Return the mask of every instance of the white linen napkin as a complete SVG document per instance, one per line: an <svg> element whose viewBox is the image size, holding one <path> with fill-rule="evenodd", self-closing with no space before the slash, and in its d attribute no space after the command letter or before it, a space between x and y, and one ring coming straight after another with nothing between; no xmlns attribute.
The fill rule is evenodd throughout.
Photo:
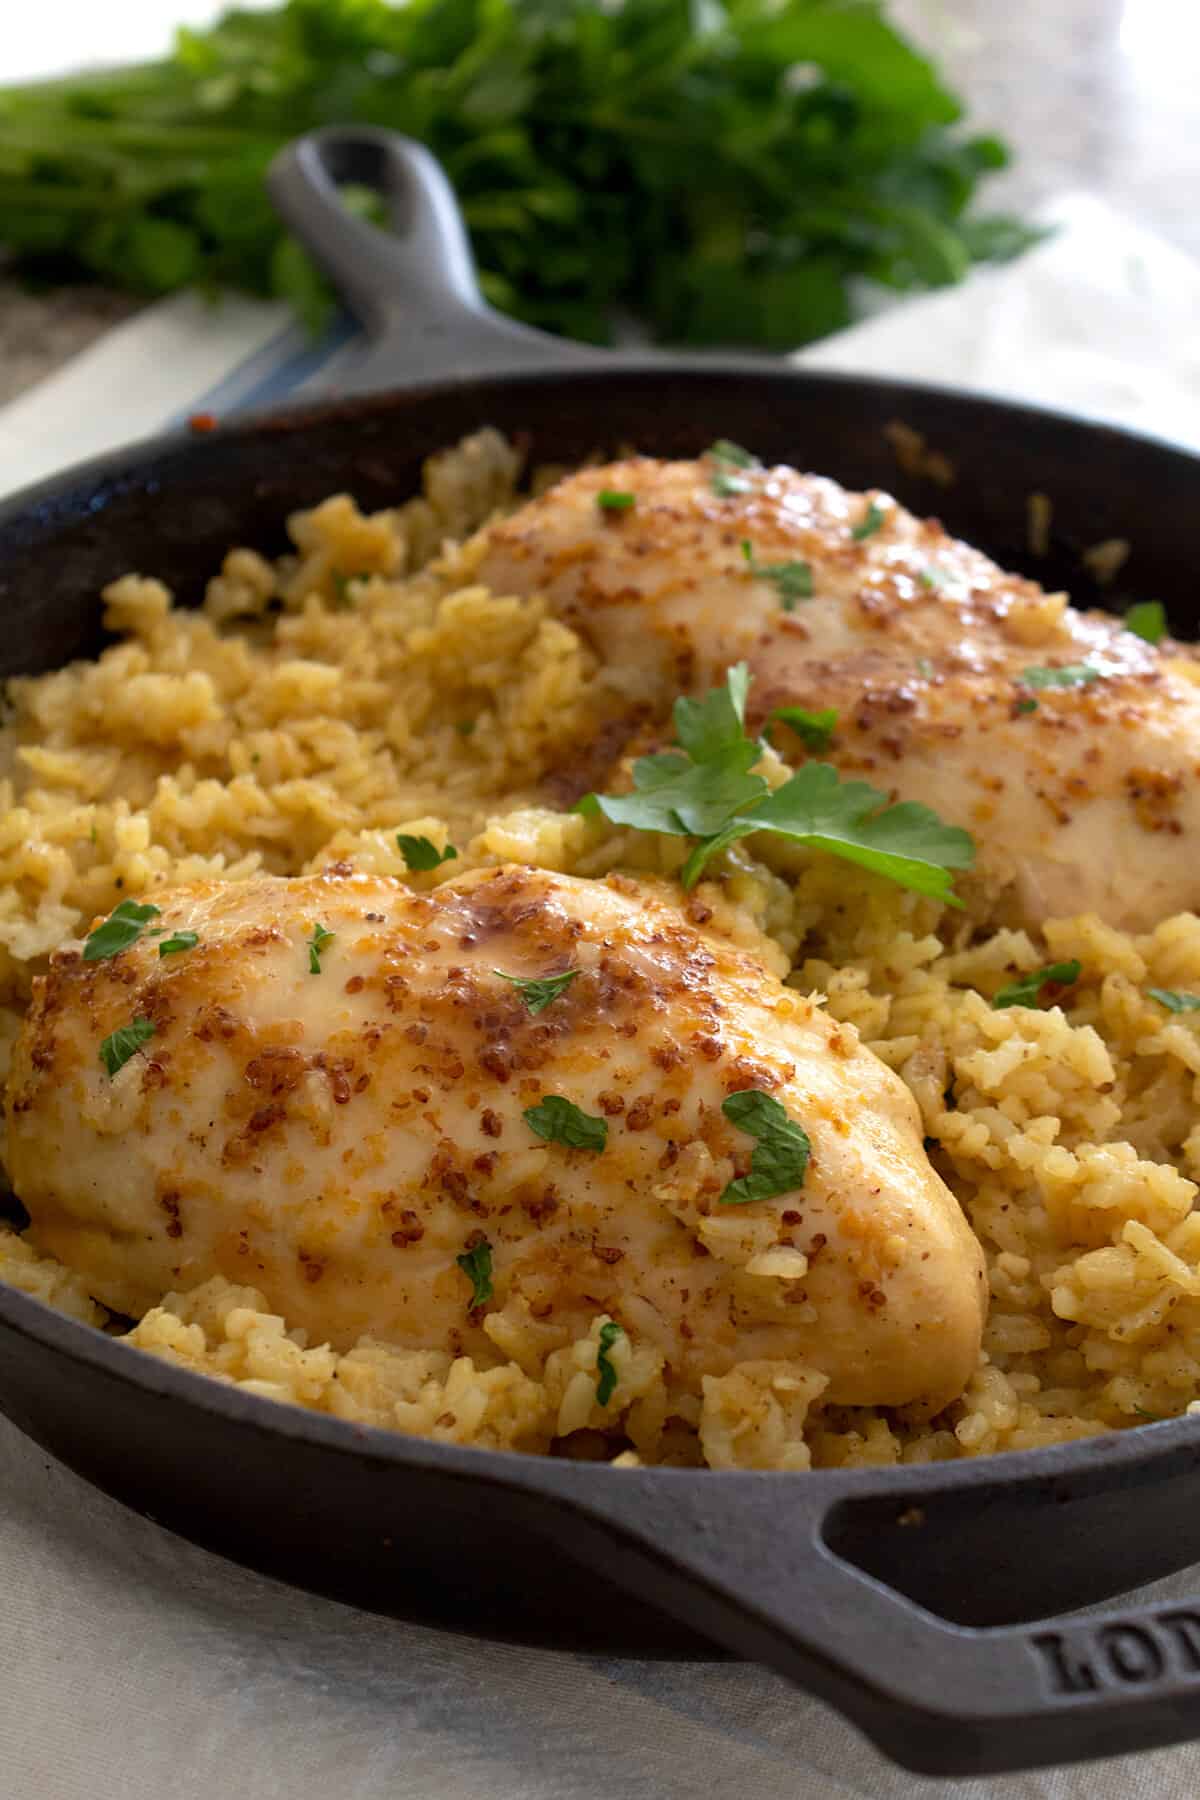
<svg viewBox="0 0 1200 1800"><path fill-rule="evenodd" d="M84 1485L0 1419L0 1800L214 1800L689 1800L706 1793L752 1800L921 1800L1193 1800L1200 1788L1200 1744L1069 1770L934 1785L895 1770L828 1709L753 1665L645 1663L497 1646L369 1616L257 1577L183 1543ZM799 355L808 365L908 376L1033 398L1200 444L1200 266L1090 197L1055 207L1059 235L1017 264L974 276L964 287L906 303ZM335 342L314 352L278 309L233 299L214 311L188 298L151 307L0 414L0 492L192 411L280 401L339 350ZM1200 1585L1200 1570L1159 1585L1154 1594L1182 1598Z"/></svg>

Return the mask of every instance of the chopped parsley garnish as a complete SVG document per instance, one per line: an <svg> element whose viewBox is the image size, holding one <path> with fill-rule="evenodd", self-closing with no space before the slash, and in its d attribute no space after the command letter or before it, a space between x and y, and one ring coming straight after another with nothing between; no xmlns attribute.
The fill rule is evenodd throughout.
<svg viewBox="0 0 1200 1800"><path fill-rule="evenodd" d="M599 509L606 512L618 512L630 510L636 506L636 495L630 491L603 489L596 495L596 504Z"/></svg>
<svg viewBox="0 0 1200 1800"><path fill-rule="evenodd" d="M608 1127L605 1118L588 1115L573 1103L558 1095L545 1095L538 1103L524 1110L523 1117L536 1135L548 1142L558 1143L568 1148L602 1152L606 1148Z"/></svg>
<svg viewBox="0 0 1200 1800"><path fill-rule="evenodd" d="M568 970L558 974L537 978L523 978L494 968L493 973L518 989L530 1014L536 1016L555 1000L580 973L578 969Z"/></svg>
<svg viewBox="0 0 1200 1800"><path fill-rule="evenodd" d="M177 932L161 941L159 945L159 958L193 949L199 942L198 933L188 930Z"/></svg>
<svg viewBox="0 0 1200 1800"><path fill-rule="evenodd" d="M862 541L879 531L886 518L886 510L871 500L862 518L852 529L851 534L853 540Z"/></svg>
<svg viewBox="0 0 1200 1800"><path fill-rule="evenodd" d="M928 658L923 657L917 659L916 666L918 674L924 679L928 680L933 678L935 672L933 662Z"/></svg>
<svg viewBox="0 0 1200 1800"><path fill-rule="evenodd" d="M945 572L936 566L931 565L919 571L918 578L919 584L927 589L936 589L942 587L948 578Z"/></svg>
<svg viewBox="0 0 1200 1800"><path fill-rule="evenodd" d="M1026 696L1017 700L1015 710L1018 715L1029 714L1038 711L1038 701L1031 696Z"/></svg>
<svg viewBox="0 0 1200 1800"><path fill-rule="evenodd" d="M768 724L777 720L788 726L810 750L819 751L827 749L831 741L837 724L838 712L834 709L811 711L798 707L778 707L770 716Z"/></svg>
<svg viewBox="0 0 1200 1800"><path fill-rule="evenodd" d="M779 594L783 610L789 612L793 610L797 600L811 598L814 590L811 567L806 561L796 560L772 564L759 564L755 558L752 543L748 540L741 540L741 550L751 576L773 582Z"/></svg>
<svg viewBox="0 0 1200 1800"><path fill-rule="evenodd" d="M493 1296L492 1267L492 1247L486 1238L481 1238L466 1252L456 1257L456 1264L466 1274L473 1284L471 1304L471 1311L486 1304Z"/></svg>
<svg viewBox="0 0 1200 1800"><path fill-rule="evenodd" d="M1039 1007L1041 990L1048 985L1063 988L1071 986L1078 981L1082 965L1078 960L1072 959L1037 969L1001 989L994 997L991 1004L995 1010L1015 1006L1034 1008Z"/></svg>
<svg viewBox="0 0 1200 1800"><path fill-rule="evenodd" d="M719 469L712 477L710 485L713 493L720 498L734 497L749 491L750 483L742 477L736 476Z"/></svg>
<svg viewBox="0 0 1200 1800"><path fill-rule="evenodd" d="M717 440L711 445L706 453L712 460L732 466L748 469L758 469L761 465L758 458L741 446L728 439L722 438Z"/></svg>
<svg viewBox="0 0 1200 1800"><path fill-rule="evenodd" d="M1200 1011L1200 995L1180 991L1151 988L1146 990L1147 997L1154 1000L1173 1013Z"/></svg>
<svg viewBox="0 0 1200 1800"><path fill-rule="evenodd" d="M596 1392L597 1403L602 1407L607 1406L618 1384L618 1373L609 1355L618 1338L623 1335L622 1327L614 1321L609 1320L599 1329L596 1365L598 1377Z"/></svg>
<svg viewBox="0 0 1200 1800"><path fill-rule="evenodd" d="M1160 601L1134 603L1124 614L1123 622L1125 629L1155 646L1167 633L1165 609Z"/></svg>
<svg viewBox="0 0 1200 1800"><path fill-rule="evenodd" d="M1101 671L1086 663L1056 667L1036 667L1024 669L1019 679L1022 685L1036 689L1067 689L1088 684L1101 678Z"/></svg>
<svg viewBox="0 0 1200 1800"><path fill-rule="evenodd" d="M760 468L759 460L740 446L726 439L719 439L705 452L717 467L711 478L711 489L716 496L722 498L732 497L750 491L751 483L743 477L731 472L738 469L753 470Z"/></svg>
<svg viewBox="0 0 1200 1800"><path fill-rule="evenodd" d="M474 719L465 719L457 722L455 726L456 732L463 737L468 737L472 735L476 729L477 721Z"/></svg>
<svg viewBox="0 0 1200 1800"><path fill-rule="evenodd" d="M110 1078L115 1076L138 1050L156 1033L155 1023L148 1019L136 1016L129 1024L119 1028L102 1041L99 1051L99 1057Z"/></svg>
<svg viewBox="0 0 1200 1800"><path fill-rule="evenodd" d="M748 1089L730 1094L722 1104L722 1111L731 1124L757 1140L748 1174L729 1183L720 1196L720 1204L743 1204L768 1199L797 1189L803 1184L811 1147L807 1133L789 1117L783 1105L772 1096L760 1090Z"/></svg>
<svg viewBox="0 0 1200 1800"><path fill-rule="evenodd" d="M408 870L412 872L427 872L448 861L457 859L458 853L456 848L449 844L440 852L429 838L396 833L396 842L404 857Z"/></svg>
<svg viewBox="0 0 1200 1800"><path fill-rule="evenodd" d="M318 976L321 972L321 955L327 944L333 940L335 934L318 923L314 923L312 938L306 941L309 951L309 972Z"/></svg>
<svg viewBox="0 0 1200 1800"><path fill-rule="evenodd" d="M132 900L121 901L106 920L88 935L83 950L83 960L89 962L108 959L120 953L138 940L149 920L160 915L160 909L150 903L140 904Z"/></svg>
<svg viewBox="0 0 1200 1800"><path fill-rule="evenodd" d="M693 886L710 859L743 837L762 830L843 858L950 905L962 905L953 892L950 870L969 867L974 860L974 842L966 831L943 824L934 812L917 802L889 803L886 795L862 782L844 781L829 763L807 762L773 793L761 776L749 773L762 747L744 734L744 713L750 678L745 664L731 668L725 685L700 700L678 699L673 712L680 748L638 759L634 764L632 794L584 796L577 809L589 814L600 813L616 825L697 839L679 877L685 889Z"/></svg>
<svg viewBox="0 0 1200 1800"><path fill-rule="evenodd" d="M359 574L351 574L335 571L332 576L332 583L334 591L334 604L339 609L344 609L352 604L349 588L350 582L364 578Z"/></svg>

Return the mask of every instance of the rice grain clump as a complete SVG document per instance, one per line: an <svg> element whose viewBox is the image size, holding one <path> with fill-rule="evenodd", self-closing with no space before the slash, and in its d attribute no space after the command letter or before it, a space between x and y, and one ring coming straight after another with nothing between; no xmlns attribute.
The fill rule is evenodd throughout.
<svg viewBox="0 0 1200 1800"><path fill-rule="evenodd" d="M825 1402L825 1376L800 1364L745 1360L669 1411L663 1364L626 1319L598 1313L586 1335L558 1343L535 1317L498 1325L490 1359L366 1340L340 1352L305 1339L253 1288L218 1280L163 1299L137 1323L107 1318L77 1277L0 1226L0 1276L33 1296L184 1367L349 1420L461 1443L665 1463L780 1469L917 1462L1043 1445L1178 1414L1200 1403L1200 1111L1200 1012L1152 996L1200 995L1200 919L1181 914L1136 937L1087 917L1048 921L1040 938L1001 930L979 941L937 906L838 862L741 846L681 905L824 1003L902 1077L918 1101L932 1161L960 1200L986 1252L992 1301L982 1358L964 1396L932 1420ZM231 550L198 612L177 608L157 580L130 575L107 589L105 621L118 640L96 660L11 684L12 715L0 735L0 1032L6 1054L47 953L118 903L169 882L311 872L342 858L371 873L406 876L397 832L456 844L459 858L415 883L508 860L588 876L619 868L673 873L683 853L678 840L622 832L562 809L563 770L581 769L614 701L588 650L538 602L492 594L473 581L474 548L455 544L515 496L519 461L496 434L483 433L429 464L423 498L367 518L343 495L291 520L294 552L274 563L247 549ZM998 990L1047 963L1074 960L1081 972L1056 1005L993 1007Z"/></svg>

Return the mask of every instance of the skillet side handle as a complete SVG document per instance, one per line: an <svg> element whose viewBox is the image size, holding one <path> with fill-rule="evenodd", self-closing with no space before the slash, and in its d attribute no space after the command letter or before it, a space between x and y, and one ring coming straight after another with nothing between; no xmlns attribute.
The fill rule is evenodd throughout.
<svg viewBox="0 0 1200 1800"><path fill-rule="evenodd" d="M472 253L458 204L440 164L422 145L395 132L364 126L330 127L308 133L280 151L267 173L267 191L282 218L332 280L367 331L368 349L350 374L338 377L339 392L358 392L467 372L473 375L548 364L581 366L603 358L605 352L571 344L508 319L490 308L480 292ZM338 189L348 182L372 188L386 200L391 228L388 232L349 211Z"/></svg>
<svg viewBox="0 0 1200 1800"><path fill-rule="evenodd" d="M941 1775L1000 1773L1132 1752L1200 1736L1200 1603L1156 1605L984 1630L963 1628L941 1620L830 1552L824 1525L838 1500L805 1488L806 1476L722 1474L675 1482L670 1471L587 1469L584 1481L566 1464L552 1482L559 1505L540 1514L543 1530L556 1518L563 1547L577 1557L582 1549L621 1586L746 1659L763 1663L835 1706L896 1762L919 1773Z"/></svg>

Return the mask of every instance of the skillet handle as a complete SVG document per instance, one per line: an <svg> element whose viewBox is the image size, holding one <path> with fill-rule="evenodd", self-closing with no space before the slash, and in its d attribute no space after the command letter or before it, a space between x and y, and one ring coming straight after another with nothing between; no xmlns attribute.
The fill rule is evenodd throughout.
<svg viewBox="0 0 1200 1800"><path fill-rule="evenodd" d="M363 325L369 341L364 356L348 375L338 375L338 391L348 393L466 373L476 375L549 364L578 367L606 358L603 351L572 344L510 320L487 306L479 289L474 262L461 213L441 165L421 144L394 132L367 126L333 126L310 132L281 150L266 175L269 195L283 219L333 281ZM349 211L338 190L346 182L374 188L386 201L392 230L386 231Z"/></svg>
<svg viewBox="0 0 1200 1800"><path fill-rule="evenodd" d="M839 1557L829 1548L829 1528L853 1484L831 1490L822 1477L710 1473L701 1479L671 1470L603 1470L564 1465L553 1476L557 1507L545 1508L545 1479L538 1527L559 1531L563 1549L602 1568L620 1585L740 1656L769 1666L839 1709L896 1762L927 1775L996 1773L1137 1751L1200 1736L1200 1604L1165 1603L988 1629L965 1628L941 1619ZM1028 1555L1036 1557L1037 1519L1017 1514L1009 1528L1028 1532ZM982 1506L1001 1492L981 1483L975 1493Z"/></svg>

